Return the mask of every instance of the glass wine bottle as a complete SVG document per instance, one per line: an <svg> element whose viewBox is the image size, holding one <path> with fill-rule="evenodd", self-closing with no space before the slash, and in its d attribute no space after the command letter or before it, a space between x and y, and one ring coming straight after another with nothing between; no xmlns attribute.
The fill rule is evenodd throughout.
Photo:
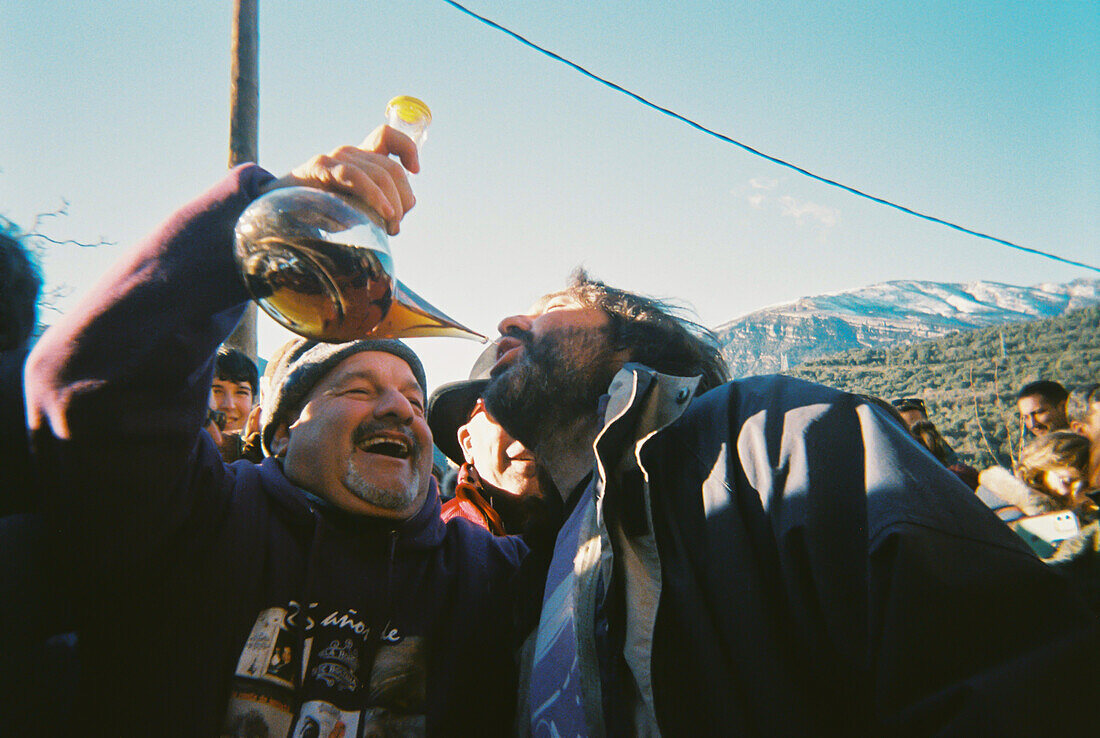
<svg viewBox="0 0 1100 738"><path fill-rule="evenodd" d="M235 257L249 294L277 322L299 335L323 341L341 342L366 338L449 336L486 340L482 335L451 319L396 279L389 239L382 218L362 202L314 188L298 186L276 189L255 200L240 217L235 228ZM387 124L409 135L420 147L432 117L427 105L415 98L403 96L392 99L386 109Z"/></svg>

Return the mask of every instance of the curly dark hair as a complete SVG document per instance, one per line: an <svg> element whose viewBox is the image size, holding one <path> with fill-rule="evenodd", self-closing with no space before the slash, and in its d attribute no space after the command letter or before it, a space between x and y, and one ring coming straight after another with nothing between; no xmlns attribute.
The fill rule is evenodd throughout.
<svg viewBox="0 0 1100 738"><path fill-rule="evenodd" d="M37 303L41 290L43 279L37 263L22 241L23 235L10 221L0 218L0 350L9 350L22 346L33 332L37 322Z"/></svg>
<svg viewBox="0 0 1100 738"><path fill-rule="evenodd" d="M627 350L630 358L663 373L678 376L701 376L700 394L729 380L728 367L721 354L718 338L710 330L684 316L685 309L668 301L615 288L589 276L583 268L578 268L571 275L566 289L561 294L567 294L585 305L601 309L610 319L611 339L613 346Z"/></svg>

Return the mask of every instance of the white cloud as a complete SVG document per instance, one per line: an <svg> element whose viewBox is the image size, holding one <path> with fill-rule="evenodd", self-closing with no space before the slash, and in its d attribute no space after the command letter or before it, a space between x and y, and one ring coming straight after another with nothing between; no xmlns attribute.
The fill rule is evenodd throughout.
<svg viewBox="0 0 1100 738"><path fill-rule="evenodd" d="M743 199L752 209L772 213L778 212L781 216L793 218L799 226L810 225L825 229L833 228L839 223L840 213L838 209L807 201L801 201L792 196L780 194L785 187L783 179L762 177L755 177L730 193L739 199Z"/></svg>
<svg viewBox="0 0 1100 738"><path fill-rule="evenodd" d="M792 217L802 226L807 218L816 221L821 225L827 228L831 228L837 224L840 214L839 210L811 202L801 202L790 196L781 196L779 200L783 216Z"/></svg>
<svg viewBox="0 0 1100 738"><path fill-rule="evenodd" d="M779 186L779 179L752 178L749 182L750 188L757 189L772 190Z"/></svg>

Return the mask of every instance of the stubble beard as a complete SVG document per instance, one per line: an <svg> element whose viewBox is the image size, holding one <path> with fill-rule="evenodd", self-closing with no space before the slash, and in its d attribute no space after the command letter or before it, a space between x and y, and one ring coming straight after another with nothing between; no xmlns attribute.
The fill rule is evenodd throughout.
<svg viewBox="0 0 1100 738"><path fill-rule="evenodd" d="M536 340L523 335L524 351L521 359L490 381L483 395L487 409L509 434L535 453L558 433L575 427L578 421L595 414L600 396L606 392L614 371L612 365L607 328L576 328L556 331Z"/></svg>
<svg viewBox="0 0 1100 738"><path fill-rule="evenodd" d="M353 444L358 447L362 439L370 437L374 433L387 430L396 430L406 437L411 448L408 458L412 472L409 482L402 487L391 488L381 486L370 481L363 476L355 462L354 454L349 458L343 479L344 486L360 500L384 510L399 511L408 508L419 494L421 480L420 463L421 455L424 451L414 436L404 430L396 428L390 423L373 420L362 422L357 428L353 437Z"/></svg>
<svg viewBox="0 0 1100 738"><path fill-rule="evenodd" d="M349 460L343 481L345 485L356 497L365 502L382 509L394 511L402 510L410 506L415 499L420 487L420 470L414 466L413 475L408 485L401 489L391 489L382 487L372 483L365 479L356 467L353 460Z"/></svg>

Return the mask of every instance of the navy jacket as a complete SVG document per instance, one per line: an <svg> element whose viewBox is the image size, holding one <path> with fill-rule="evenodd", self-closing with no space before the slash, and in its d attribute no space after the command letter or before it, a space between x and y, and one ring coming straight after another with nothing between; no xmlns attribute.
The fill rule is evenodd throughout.
<svg viewBox="0 0 1100 738"><path fill-rule="evenodd" d="M496 538L464 521L442 524L435 485L423 509L401 524L344 514L290 484L277 461L224 463L202 427L216 349L235 324L246 296L231 260L231 228L268 174L252 165L237 168L219 186L186 207L111 271L81 306L48 331L28 360L28 413L42 474L44 513L61 532L54 541L67 560L69 589L77 607L82 664L76 723L86 732L108 735L234 735L265 728L268 735L328 734L341 722L348 737L379 728L432 734L502 734L510 724L514 685L510 630L510 581L526 548L514 538Z"/></svg>
<svg viewBox="0 0 1100 738"><path fill-rule="evenodd" d="M1094 694L1100 681L1098 622L1065 580L1043 565L979 499L880 409L851 394L785 377L758 377L735 381L693 398L696 379L666 376L630 363L614 378L596 447L597 473L559 535L547 583L541 620L521 683L529 685L520 705L522 734L761 736L1048 735L1096 724L1094 716L1066 697L1068 684L1078 694Z"/></svg>

